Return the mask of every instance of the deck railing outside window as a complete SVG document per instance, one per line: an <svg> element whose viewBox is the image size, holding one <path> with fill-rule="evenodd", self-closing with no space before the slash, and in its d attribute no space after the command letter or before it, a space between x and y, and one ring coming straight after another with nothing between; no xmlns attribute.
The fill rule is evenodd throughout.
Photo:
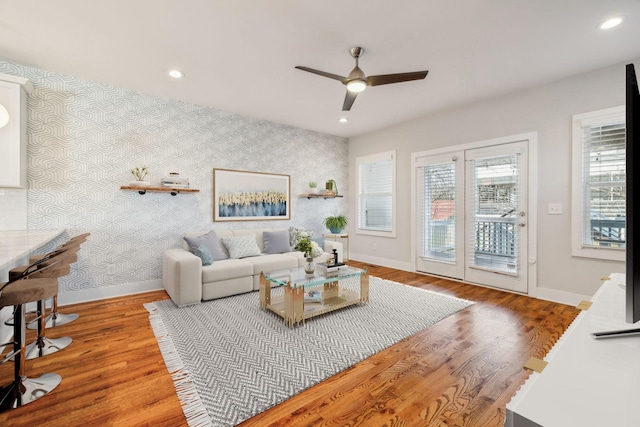
<svg viewBox="0 0 640 427"><path fill-rule="evenodd" d="M591 219L591 235L595 244L599 246L618 247L624 247L626 240L626 220L623 216L622 218L610 219Z"/></svg>

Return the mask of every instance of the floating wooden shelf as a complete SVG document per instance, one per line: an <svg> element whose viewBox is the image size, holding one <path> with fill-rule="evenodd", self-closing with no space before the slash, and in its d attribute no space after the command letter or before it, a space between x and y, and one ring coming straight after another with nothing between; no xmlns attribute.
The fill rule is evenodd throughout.
<svg viewBox="0 0 640 427"><path fill-rule="evenodd" d="M174 196L180 193L190 193L199 192L199 189L183 188L159 187L147 187L125 186L120 187L121 190L136 191L143 196L147 191L152 192L167 192Z"/></svg>
<svg viewBox="0 0 640 427"><path fill-rule="evenodd" d="M344 196L342 195L331 195L311 194L300 194L299 197L301 198L305 198L309 199L314 198L321 198L325 199L334 198L340 198Z"/></svg>

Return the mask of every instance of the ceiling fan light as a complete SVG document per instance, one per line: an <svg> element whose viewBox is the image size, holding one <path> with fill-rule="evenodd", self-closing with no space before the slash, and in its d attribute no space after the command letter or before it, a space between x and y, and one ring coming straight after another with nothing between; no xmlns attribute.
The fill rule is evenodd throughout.
<svg viewBox="0 0 640 427"><path fill-rule="evenodd" d="M363 91L367 88L367 83L365 81L358 79L354 80L352 80L347 83L347 90L354 93L358 93Z"/></svg>
<svg viewBox="0 0 640 427"><path fill-rule="evenodd" d="M605 30L613 28L617 26L621 23L622 23L623 17L619 16L611 18L605 21L600 25L600 29Z"/></svg>

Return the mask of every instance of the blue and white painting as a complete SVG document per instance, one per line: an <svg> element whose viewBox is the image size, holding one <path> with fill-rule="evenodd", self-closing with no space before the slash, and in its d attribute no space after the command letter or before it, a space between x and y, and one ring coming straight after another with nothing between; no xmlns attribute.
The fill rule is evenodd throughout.
<svg viewBox="0 0 640 427"><path fill-rule="evenodd" d="M278 220L285 220L290 218L289 206L290 196L290 180L288 175L218 169L213 169L214 187L214 221L267 220L271 219Z"/></svg>

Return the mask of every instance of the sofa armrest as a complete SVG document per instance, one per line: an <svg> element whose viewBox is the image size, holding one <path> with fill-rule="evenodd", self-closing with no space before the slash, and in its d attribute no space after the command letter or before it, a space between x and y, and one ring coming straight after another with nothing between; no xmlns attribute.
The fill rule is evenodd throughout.
<svg viewBox="0 0 640 427"><path fill-rule="evenodd" d="M173 248L165 251L163 255L163 269L162 280L164 288L176 305L181 306L200 303L202 299L202 264L200 258L189 252L181 248Z"/></svg>
<svg viewBox="0 0 640 427"><path fill-rule="evenodd" d="M323 250L328 253L331 254L331 258L333 255L333 249L337 249L338 257L338 262L343 262L343 246L341 242L325 239L324 244Z"/></svg>

